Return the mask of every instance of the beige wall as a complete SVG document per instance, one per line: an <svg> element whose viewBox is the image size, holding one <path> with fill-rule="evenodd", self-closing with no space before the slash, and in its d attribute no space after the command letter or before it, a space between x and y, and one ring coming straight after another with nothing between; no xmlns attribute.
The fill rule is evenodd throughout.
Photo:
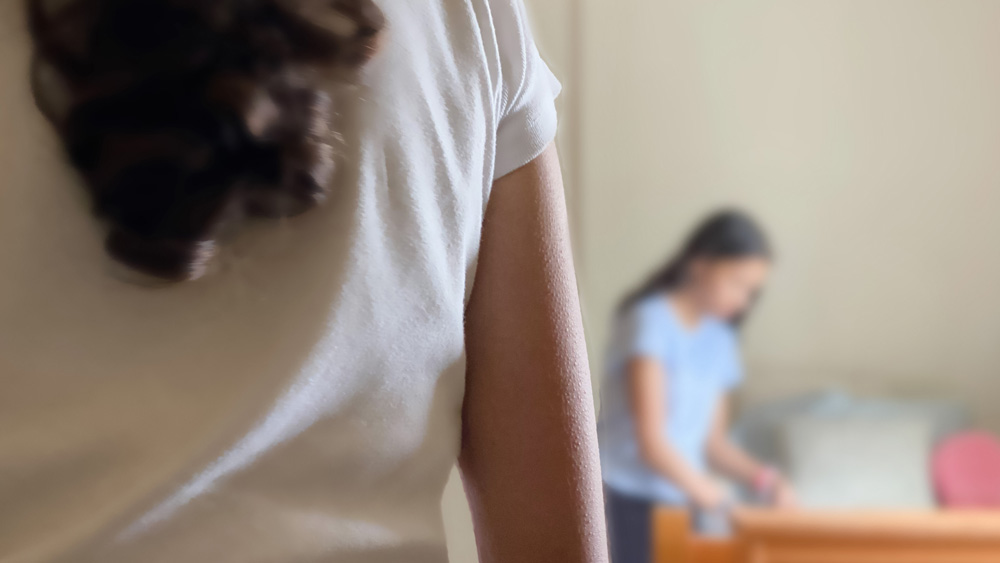
<svg viewBox="0 0 1000 563"><path fill-rule="evenodd" d="M844 381L867 392L938 394L963 398L997 429L1000 424L1000 166L1000 2L923 0L807 1L666 0L585 0L583 107L581 270L595 370L615 299L659 261L698 216L718 204L737 203L756 211L773 233L781 257L777 275L748 333L749 396L757 398Z"/></svg>

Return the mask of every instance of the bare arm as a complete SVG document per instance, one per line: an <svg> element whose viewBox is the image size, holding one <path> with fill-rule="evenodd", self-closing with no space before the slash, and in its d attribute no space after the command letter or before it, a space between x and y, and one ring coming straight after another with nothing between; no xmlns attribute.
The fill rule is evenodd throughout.
<svg viewBox="0 0 1000 563"><path fill-rule="evenodd" d="M460 467L474 518L480 557L483 563L606 562L607 557L593 399L569 240L559 163L553 146L534 162L496 181L488 206L475 285L467 313L468 370Z"/></svg>
<svg viewBox="0 0 1000 563"><path fill-rule="evenodd" d="M638 357L629 362L627 373L630 403L640 453L645 463L689 495L696 504L705 508L717 508L724 500L723 493L709 477L693 468L676 450L664 434L666 415L665 394L666 376L659 362L653 358Z"/></svg>
<svg viewBox="0 0 1000 563"><path fill-rule="evenodd" d="M726 398L722 400L717 408L711 432L707 446L707 456L715 468L729 476L743 483L752 487L760 474L766 470L765 466L755 460L732 441L729 436L730 399Z"/></svg>
<svg viewBox="0 0 1000 563"><path fill-rule="evenodd" d="M752 457L730 439L728 430L731 407L731 401L727 398L721 401L717 409L707 448L707 455L714 467L746 485L752 490L756 490L774 505L786 508L796 507L797 503L794 491L788 482L778 474ZM762 476L767 476L770 482L761 482Z"/></svg>

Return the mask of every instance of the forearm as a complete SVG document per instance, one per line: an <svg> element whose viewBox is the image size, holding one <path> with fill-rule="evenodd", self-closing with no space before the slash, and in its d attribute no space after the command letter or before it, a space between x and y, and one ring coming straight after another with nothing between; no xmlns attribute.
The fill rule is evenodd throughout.
<svg viewBox="0 0 1000 563"><path fill-rule="evenodd" d="M720 437L710 440L707 449L707 454L710 462L714 468L728 476L750 487L754 487L763 472L768 470L767 466L757 461L731 440L727 437Z"/></svg>
<svg viewBox="0 0 1000 563"><path fill-rule="evenodd" d="M640 440L640 451L643 461L651 468L691 497L695 497L700 494L701 488L710 480L709 476L695 468L683 458L670 443L662 439L653 437Z"/></svg>

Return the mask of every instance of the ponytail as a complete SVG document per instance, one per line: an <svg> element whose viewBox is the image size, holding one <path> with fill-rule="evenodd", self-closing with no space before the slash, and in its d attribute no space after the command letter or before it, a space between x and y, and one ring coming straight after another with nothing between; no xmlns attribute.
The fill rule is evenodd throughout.
<svg viewBox="0 0 1000 563"><path fill-rule="evenodd" d="M634 305L648 297L660 293L668 293L681 287L687 280L692 262L702 259L732 259L754 257L771 258L772 252L766 234L749 215L737 210L724 210L712 214L696 227L676 255L671 258L644 283L625 297L619 306L618 313L624 313ZM737 326L743 321L742 317L734 320L733 324Z"/></svg>

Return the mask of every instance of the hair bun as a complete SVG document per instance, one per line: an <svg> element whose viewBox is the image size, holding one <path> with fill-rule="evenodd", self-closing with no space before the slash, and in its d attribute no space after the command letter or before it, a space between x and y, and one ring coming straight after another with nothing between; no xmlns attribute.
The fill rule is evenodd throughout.
<svg viewBox="0 0 1000 563"><path fill-rule="evenodd" d="M222 225L236 216L285 217L302 213L325 199L334 167L330 125L331 100L319 83L365 64L375 53L385 22L380 10L369 0L28 0L29 22L36 50L32 81L38 106L55 126L75 167L82 173L97 216L109 223L108 251L125 265L167 280L189 280L200 276Z"/></svg>

